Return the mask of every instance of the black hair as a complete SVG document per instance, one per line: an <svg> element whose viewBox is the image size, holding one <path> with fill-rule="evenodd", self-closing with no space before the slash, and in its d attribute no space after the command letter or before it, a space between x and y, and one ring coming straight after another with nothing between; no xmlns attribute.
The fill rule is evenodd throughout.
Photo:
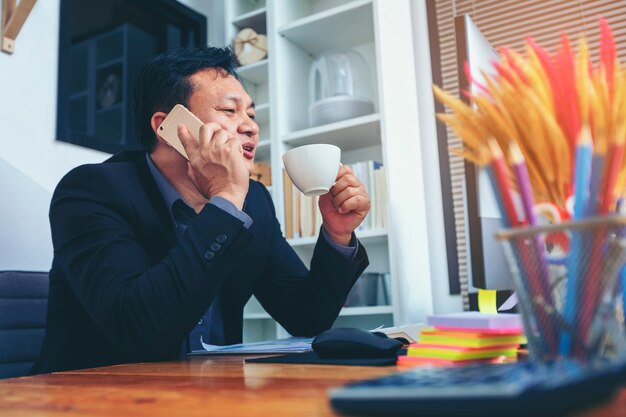
<svg viewBox="0 0 626 417"><path fill-rule="evenodd" d="M143 148L150 153L158 143L149 121L154 113L160 111L167 113L178 103L188 107L188 101L195 88L188 78L201 70L213 68L239 79L236 73L236 60L232 50L228 47L221 48L213 47L179 49L161 54L147 63L140 73L135 84L133 98L133 112L134 128L139 142Z"/></svg>

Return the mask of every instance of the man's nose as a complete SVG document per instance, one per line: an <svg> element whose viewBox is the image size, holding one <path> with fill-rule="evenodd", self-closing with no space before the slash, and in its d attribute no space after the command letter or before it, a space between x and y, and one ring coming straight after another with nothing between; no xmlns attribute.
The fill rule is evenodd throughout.
<svg viewBox="0 0 626 417"><path fill-rule="evenodd" d="M255 120L251 118L252 117L246 115L240 124L238 129L239 133L245 134L249 136L253 136L258 134L259 130L259 127Z"/></svg>

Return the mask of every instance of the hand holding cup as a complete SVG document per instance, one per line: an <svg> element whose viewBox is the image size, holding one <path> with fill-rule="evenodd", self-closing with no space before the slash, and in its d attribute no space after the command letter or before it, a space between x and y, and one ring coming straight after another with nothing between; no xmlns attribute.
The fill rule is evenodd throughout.
<svg viewBox="0 0 626 417"><path fill-rule="evenodd" d="M320 195L319 205L323 220L323 227L330 238L335 242L342 245L348 245L353 232L362 222L369 211L371 203L368 195L363 185L349 167L340 163L341 152L339 148L333 145L325 144L315 144L294 148L283 155L283 161L288 174L295 186L306 195Z"/></svg>

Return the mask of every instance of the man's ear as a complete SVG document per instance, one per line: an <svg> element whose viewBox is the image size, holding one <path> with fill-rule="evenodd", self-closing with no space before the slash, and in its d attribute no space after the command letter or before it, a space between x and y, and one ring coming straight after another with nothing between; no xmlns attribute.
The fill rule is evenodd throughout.
<svg viewBox="0 0 626 417"><path fill-rule="evenodd" d="M150 122L152 129L155 134L157 134L157 130L158 128L162 123L165 118L166 118L167 114L163 112L157 112L152 115Z"/></svg>

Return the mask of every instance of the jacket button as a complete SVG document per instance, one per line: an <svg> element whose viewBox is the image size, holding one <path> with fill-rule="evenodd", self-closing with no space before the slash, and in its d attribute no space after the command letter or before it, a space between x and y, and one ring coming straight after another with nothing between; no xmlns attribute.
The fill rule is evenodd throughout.
<svg viewBox="0 0 626 417"><path fill-rule="evenodd" d="M222 246L218 243L212 243L210 247L212 251L217 252L220 250Z"/></svg>
<svg viewBox="0 0 626 417"><path fill-rule="evenodd" d="M223 243L227 240L227 236L224 234L218 234L216 238L216 241L219 243Z"/></svg>
<svg viewBox="0 0 626 417"><path fill-rule="evenodd" d="M204 253L204 256L205 260L210 261L214 259L215 258L215 254L214 252L209 250Z"/></svg>

